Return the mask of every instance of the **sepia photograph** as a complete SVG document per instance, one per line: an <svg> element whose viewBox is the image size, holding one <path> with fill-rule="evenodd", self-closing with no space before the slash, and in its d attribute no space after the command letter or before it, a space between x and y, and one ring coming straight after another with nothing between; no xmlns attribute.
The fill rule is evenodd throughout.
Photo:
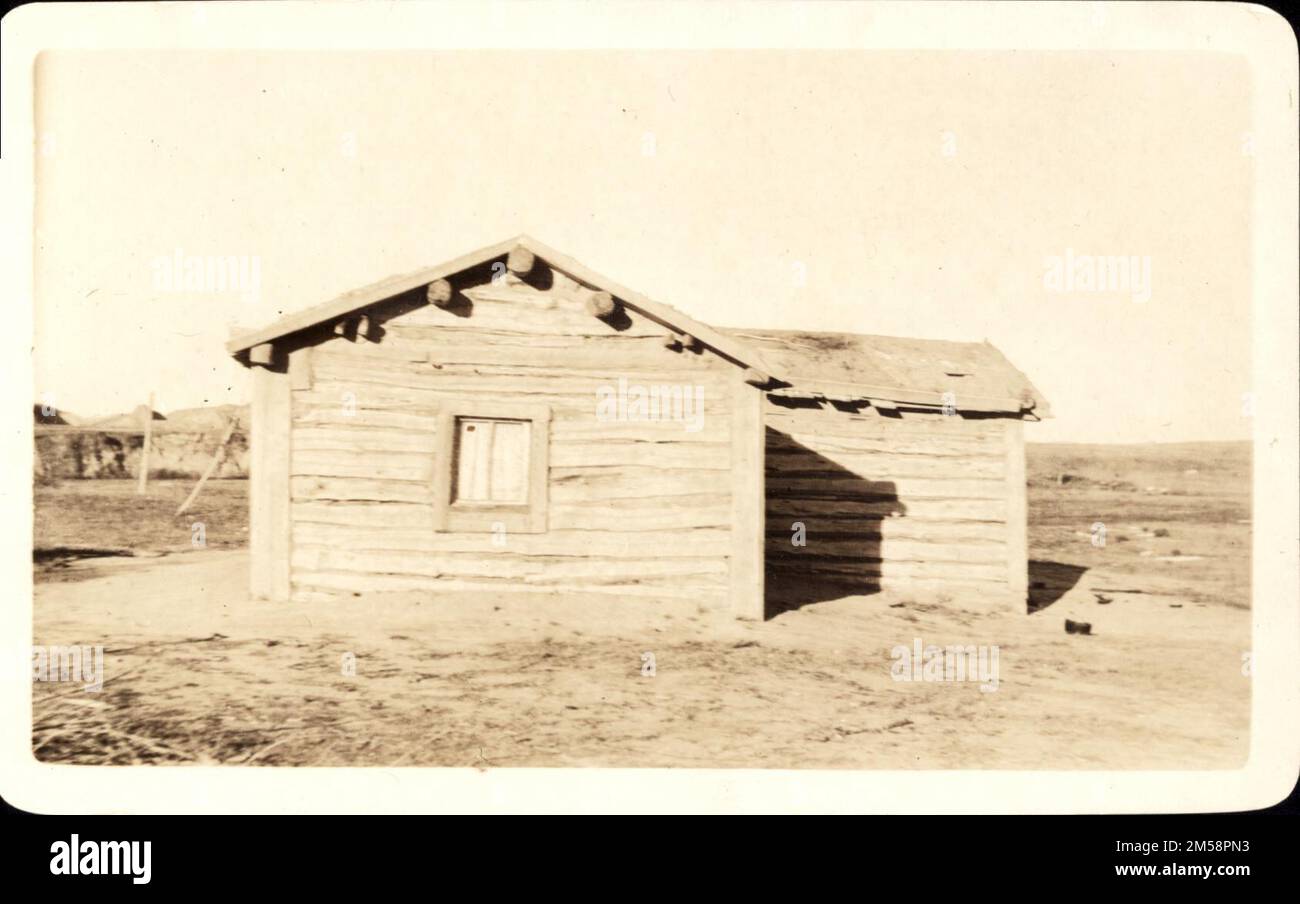
<svg viewBox="0 0 1300 904"><path fill-rule="evenodd" d="M141 42L49 43L32 56L30 83L30 338L19 335L30 394L11 468L11 515L30 524L30 634L13 665L31 709L18 724L32 768L113 767L105 776L312 776L300 767L432 770L470 785L485 773L545 784L547 773L613 778L612 770L754 770L772 775L969 774L1200 772L1210 784L1272 751L1295 767L1294 729L1261 743L1256 631L1295 646L1297 599L1269 570L1295 562L1297 535L1261 527L1261 506L1295 506L1292 422L1296 248L1261 273L1263 242L1290 236L1259 204L1295 182L1262 183L1262 166L1294 168L1295 105L1284 77L1263 82L1249 53L1120 39L1211 5L1227 31L1295 40L1277 14L1244 4L1025 4L1069 14L1074 43L877 43L872 28L984 11L989 36L1014 4L653 4L661 28L760 16L771 42L617 42L562 4L395 4L529 35L514 46L415 34L386 46L303 34L299 45L209 39L243 14L207 4L173 4ZM1283 690L1295 706L1296 663L1271 657ZM1144 809L1139 798L1095 799L1103 811ZM1292 101L1260 124L1261 97ZM800 38L840 22L838 41ZM1270 63L1294 82L1294 57ZM1242 806L1268 802L1231 785Z"/></svg>

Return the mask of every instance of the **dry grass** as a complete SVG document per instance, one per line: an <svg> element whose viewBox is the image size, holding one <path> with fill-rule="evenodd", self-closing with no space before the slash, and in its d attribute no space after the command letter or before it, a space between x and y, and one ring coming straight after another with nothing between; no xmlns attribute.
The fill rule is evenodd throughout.
<svg viewBox="0 0 1300 904"><path fill-rule="evenodd" d="M1250 482L1250 443L1190 443L1140 446L1032 445L1028 448L1030 555L1037 562L1065 564L1085 569L1084 582L1097 587L1145 588L1196 602L1245 608L1250 604ZM1106 546L1093 546L1093 524L1106 525ZM1101 569L1120 582L1099 581L1089 573ZM1059 484L1059 475L1068 475L1068 482Z"/></svg>
<svg viewBox="0 0 1300 904"><path fill-rule="evenodd" d="M210 480L188 512L178 517L174 512L194 488L194 480L150 480L145 495L136 495L136 480L108 479L103 480L66 480L35 488L34 555L36 581L88 579L102 573L94 568L69 569L69 564L78 560L109 555L141 555L192 550L193 525L200 521L204 526L207 549L241 548L247 544L247 480Z"/></svg>

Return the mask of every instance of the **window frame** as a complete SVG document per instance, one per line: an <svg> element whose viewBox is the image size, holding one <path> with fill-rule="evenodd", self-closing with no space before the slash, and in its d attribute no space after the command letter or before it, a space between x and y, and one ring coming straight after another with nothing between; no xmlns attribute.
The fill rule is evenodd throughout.
<svg viewBox="0 0 1300 904"><path fill-rule="evenodd" d="M455 402L443 406L438 415L432 487L434 530L441 532L492 532L499 523L507 532L542 533L548 528L548 458L551 409L545 405L465 402ZM517 504L453 501L452 492L456 475L455 451L458 418L529 421L528 502Z"/></svg>

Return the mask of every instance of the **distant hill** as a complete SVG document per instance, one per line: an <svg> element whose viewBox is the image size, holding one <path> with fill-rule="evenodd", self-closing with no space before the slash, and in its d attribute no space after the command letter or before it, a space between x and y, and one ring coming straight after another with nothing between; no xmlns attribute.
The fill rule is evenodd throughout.
<svg viewBox="0 0 1300 904"><path fill-rule="evenodd" d="M33 408L34 423L40 425L75 426L82 426L88 423L90 419L65 410L51 408L49 414L43 413L47 407L44 403L34 403Z"/></svg>
<svg viewBox="0 0 1300 904"><path fill-rule="evenodd" d="M67 413L58 411L57 409L50 409L50 413L46 414L45 411L46 406L37 403L33 405L34 423L38 424L55 425L67 425L71 423L67 417Z"/></svg>
<svg viewBox="0 0 1300 904"><path fill-rule="evenodd" d="M1182 472L1188 470L1229 470L1249 474L1252 456L1252 443L1247 441L1193 442L1129 444L1027 443L1027 457L1046 470L1105 469L1117 476L1134 469L1153 471Z"/></svg>
<svg viewBox="0 0 1300 904"><path fill-rule="evenodd" d="M150 413L147 405L140 405L130 412L111 416L96 420L84 425L106 430L115 429L141 429L146 415ZM167 419L160 413L154 410L151 414L154 421L161 421Z"/></svg>
<svg viewBox="0 0 1300 904"><path fill-rule="evenodd" d="M238 430L247 431L250 423L249 409L247 405L226 404L217 406L178 409L165 415L156 411L152 412L153 432L184 433L223 432L232 417L236 418ZM33 407L34 423L43 426L72 426L107 431L139 432L142 428L148 410L146 405L137 406L133 411L95 418L79 416L67 411L55 410L43 414L43 405L37 402Z"/></svg>
<svg viewBox="0 0 1300 904"><path fill-rule="evenodd" d="M247 428L249 421L249 413L248 406L227 404L217 406L180 409L168 413L167 417L168 429L175 431L182 430L198 432L204 432L224 429L232 416L237 418L240 427Z"/></svg>

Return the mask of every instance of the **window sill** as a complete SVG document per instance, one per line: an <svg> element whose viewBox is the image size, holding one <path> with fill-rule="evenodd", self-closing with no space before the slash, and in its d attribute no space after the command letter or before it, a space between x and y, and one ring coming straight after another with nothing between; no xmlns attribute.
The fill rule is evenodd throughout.
<svg viewBox="0 0 1300 904"><path fill-rule="evenodd" d="M533 510L527 505L454 504L446 510L444 530L464 532L490 532L500 529L510 532L523 533L540 533L546 530L544 514Z"/></svg>

